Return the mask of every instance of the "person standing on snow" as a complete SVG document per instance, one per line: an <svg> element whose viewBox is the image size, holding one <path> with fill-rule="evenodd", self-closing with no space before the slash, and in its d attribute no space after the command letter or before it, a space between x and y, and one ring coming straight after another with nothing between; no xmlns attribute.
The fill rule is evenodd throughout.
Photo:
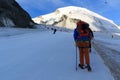
<svg viewBox="0 0 120 80"><path fill-rule="evenodd" d="M89 50L89 49L91 45L89 44L92 42L90 42L92 38L92 34L94 33L91 33L92 29L90 32L89 24L83 21L78 21L77 24L77 26L75 30L74 31L74 38L76 45L79 49L79 58L80 62L79 66L82 70L83 69L85 68L84 59L85 57L85 61L87 65L86 68L89 70L87 71L91 71L90 63Z"/></svg>
<svg viewBox="0 0 120 80"><path fill-rule="evenodd" d="M57 30L58 29L54 29L53 32L53 34L55 34Z"/></svg>

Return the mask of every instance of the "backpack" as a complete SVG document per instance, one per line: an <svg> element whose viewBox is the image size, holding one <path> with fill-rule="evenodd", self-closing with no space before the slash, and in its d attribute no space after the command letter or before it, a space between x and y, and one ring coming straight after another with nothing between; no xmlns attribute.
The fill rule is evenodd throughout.
<svg viewBox="0 0 120 80"><path fill-rule="evenodd" d="M90 33L89 29L84 29L86 30L78 30L78 34L77 39L78 42L85 42L90 41Z"/></svg>
<svg viewBox="0 0 120 80"><path fill-rule="evenodd" d="M81 28L77 28L78 35L77 38L76 43L78 47L83 48L89 48L90 46L90 42L91 36L89 28L89 24L82 24Z"/></svg>
<svg viewBox="0 0 120 80"><path fill-rule="evenodd" d="M85 23L87 24L81 24L81 28L78 27L77 30L78 34L77 39L77 41L81 41L84 42L89 41L91 36L89 28L89 24Z"/></svg>

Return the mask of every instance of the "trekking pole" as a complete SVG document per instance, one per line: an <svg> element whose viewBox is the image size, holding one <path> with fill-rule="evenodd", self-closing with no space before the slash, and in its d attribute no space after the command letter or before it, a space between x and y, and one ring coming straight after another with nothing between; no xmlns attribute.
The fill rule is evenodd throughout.
<svg viewBox="0 0 120 80"><path fill-rule="evenodd" d="M76 72L77 70L77 45L76 47Z"/></svg>

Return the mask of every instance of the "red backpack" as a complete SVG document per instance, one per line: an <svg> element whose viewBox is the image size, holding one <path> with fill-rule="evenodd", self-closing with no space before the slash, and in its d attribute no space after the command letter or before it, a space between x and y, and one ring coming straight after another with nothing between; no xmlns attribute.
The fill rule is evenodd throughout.
<svg viewBox="0 0 120 80"><path fill-rule="evenodd" d="M78 30L78 34L77 39L78 43L80 41L85 42L90 41L90 37L91 37L89 29L84 29L86 30Z"/></svg>

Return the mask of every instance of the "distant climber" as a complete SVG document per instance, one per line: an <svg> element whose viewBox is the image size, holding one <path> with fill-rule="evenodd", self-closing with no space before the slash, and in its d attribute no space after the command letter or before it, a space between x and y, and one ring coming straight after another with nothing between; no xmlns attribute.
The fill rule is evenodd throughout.
<svg viewBox="0 0 120 80"><path fill-rule="evenodd" d="M53 29L53 34L55 34L57 30L58 29Z"/></svg>
<svg viewBox="0 0 120 80"><path fill-rule="evenodd" d="M112 35L112 39L114 37L113 33Z"/></svg>

